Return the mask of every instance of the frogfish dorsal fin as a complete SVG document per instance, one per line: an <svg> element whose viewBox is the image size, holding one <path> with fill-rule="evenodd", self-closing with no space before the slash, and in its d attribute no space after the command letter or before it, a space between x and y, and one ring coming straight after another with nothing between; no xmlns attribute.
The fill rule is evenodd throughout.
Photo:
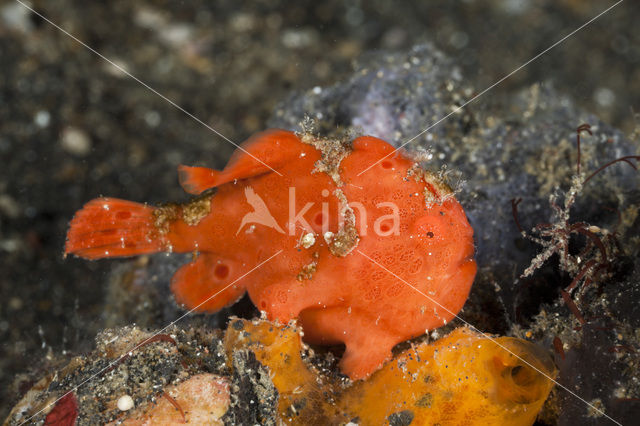
<svg viewBox="0 0 640 426"><path fill-rule="evenodd" d="M179 180L181 185L186 192L197 195L208 189L213 188L237 179L241 180L256 176L276 170L299 155L302 144L299 139L293 132L277 129L270 129L252 136L235 151L226 167L222 171L218 171L203 167L193 167L182 165L178 166Z"/></svg>
<svg viewBox="0 0 640 426"><path fill-rule="evenodd" d="M178 171L179 183L186 192L192 194L197 195L210 188L220 185L220 176L221 172L204 167L194 167L182 165L178 165Z"/></svg>

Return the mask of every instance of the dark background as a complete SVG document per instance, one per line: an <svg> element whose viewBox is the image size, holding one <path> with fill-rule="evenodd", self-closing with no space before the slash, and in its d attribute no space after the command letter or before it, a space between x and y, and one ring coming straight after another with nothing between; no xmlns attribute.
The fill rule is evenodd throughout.
<svg viewBox="0 0 640 426"><path fill-rule="evenodd" d="M75 210L95 196L107 195L154 203L187 199L177 183L176 166L181 163L221 167L235 148L14 1L0 1L0 281L0 418L5 415L29 380L22 374L44 368L47 357L90 350L94 334L103 327L106 274L120 261L91 262L62 257L66 227ZM552 0L548 1L517 0L400 2L154 1L122 1L94 2L58 0L31 2L35 9L237 143L262 128L277 104L292 92L335 83L350 74L352 61L370 50L401 51L421 42L432 41L459 64L467 81L480 92L615 2L611 1ZM571 95L578 105L630 134L635 125L632 109L640 110L640 33L633 28L640 18L638 3L628 0L485 95L490 97L541 81L553 80L557 91Z"/></svg>

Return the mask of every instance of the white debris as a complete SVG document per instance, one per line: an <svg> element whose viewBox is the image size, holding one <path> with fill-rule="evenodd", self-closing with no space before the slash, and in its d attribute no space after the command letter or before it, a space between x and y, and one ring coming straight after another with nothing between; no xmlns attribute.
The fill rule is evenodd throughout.
<svg viewBox="0 0 640 426"><path fill-rule="evenodd" d="M315 244L316 238L315 240L315 235L312 233L308 233L302 237L301 244L305 249L307 249Z"/></svg>
<svg viewBox="0 0 640 426"><path fill-rule="evenodd" d="M323 236L326 243L329 244L333 241L334 233L329 231L326 231Z"/></svg>
<svg viewBox="0 0 640 426"><path fill-rule="evenodd" d="M129 395L123 395L118 399L117 404L118 409L122 411L127 411L133 408L134 407L134 403L133 398Z"/></svg>

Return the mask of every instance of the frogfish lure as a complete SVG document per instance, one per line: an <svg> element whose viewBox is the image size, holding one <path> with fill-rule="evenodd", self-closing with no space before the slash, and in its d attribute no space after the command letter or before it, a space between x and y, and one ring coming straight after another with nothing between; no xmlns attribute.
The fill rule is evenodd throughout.
<svg viewBox="0 0 640 426"><path fill-rule="evenodd" d="M345 343L346 349L340 363L341 370L353 379L365 378L390 358L393 345L443 325L457 314L466 300L476 272L472 229L460 204L447 184L383 140L365 135L351 141L324 139L307 134L299 135L285 130L269 130L252 136L232 157L222 172L202 167L179 166L179 180L186 192L199 196L184 204L170 204L158 207L112 198L95 198L75 214L68 231L65 252L89 259L132 256L164 251L194 253L194 260L178 269L170 286L178 302L193 310L214 312L237 301L247 291L253 303L270 318L285 323L297 317L303 328L306 342L321 344Z"/></svg>

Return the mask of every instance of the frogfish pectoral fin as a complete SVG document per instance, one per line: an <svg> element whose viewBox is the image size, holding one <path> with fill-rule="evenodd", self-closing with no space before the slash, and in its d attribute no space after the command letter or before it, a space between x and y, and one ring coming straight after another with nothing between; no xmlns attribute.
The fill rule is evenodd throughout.
<svg viewBox="0 0 640 426"><path fill-rule="evenodd" d="M304 309L300 314L300 319L304 332L304 340L310 343L325 344L334 344L342 341L347 348L339 364L341 371L353 380L364 379L382 366L384 362L391 358L393 346L398 342L398 337L386 330L384 323L378 323L375 318L360 310L341 306L337 307Z"/></svg>
<svg viewBox="0 0 640 426"><path fill-rule="evenodd" d="M171 289L175 296L177 302L184 305L188 309L200 312L215 312L236 302L245 293L245 286L240 282L234 282L241 276L244 271L238 262L228 260L211 253L202 253L193 261L181 267L172 277Z"/></svg>
<svg viewBox="0 0 640 426"><path fill-rule="evenodd" d="M380 368L392 355L393 344L381 344L376 342L375 344L367 344L363 343L357 339L353 339L346 342L346 349L339 364L341 371L348 375L353 380L364 379Z"/></svg>

